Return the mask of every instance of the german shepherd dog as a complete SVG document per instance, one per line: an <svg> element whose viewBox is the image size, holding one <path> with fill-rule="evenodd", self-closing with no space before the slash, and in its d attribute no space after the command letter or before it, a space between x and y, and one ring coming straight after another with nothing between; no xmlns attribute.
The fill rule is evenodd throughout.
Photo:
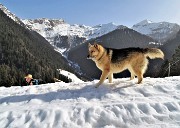
<svg viewBox="0 0 180 128"><path fill-rule="evenodd" d="M98 86L101 85L108 76L109 83L112 83L113 77L113 73L117 73L122 72L122 71L127 69L130 71L131 75L130 80L134 79L136 75L138 79L137 85L138 84L140 84L142 82L143 78L143 76L147 68L148 63L148 59L147 58L153 59L157 58L161 58L164 59L164 55L162 51L160 49L154 48L133 48L115 49L105 48L101 45L94 43L94 45L91 45L90 42L88 47L89 51L89 55L87 57L88 59L92 59L95 63L96 65L102 72L100 79L100 80L96 85L96 87L100 87Z"/></svg>

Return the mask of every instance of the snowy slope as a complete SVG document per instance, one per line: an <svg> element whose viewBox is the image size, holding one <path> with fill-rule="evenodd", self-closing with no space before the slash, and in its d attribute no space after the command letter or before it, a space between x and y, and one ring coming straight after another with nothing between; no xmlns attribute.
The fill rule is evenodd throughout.
<svg viewBox="0 0 180 128"><path fill-rule="evenodd" d="M163 22L158 22L160 23L153 22L149 20L144 20L140 22L134 25L133 25L132 29L136 30L136 31L149 36L158 41L163 42L164 42L174 37L175 37L175 36L180 29L180 26L179 25L175 23Z"/></svg>
<svg viewBox="0 0 180 128"><path fill-rule="evenodd" d="M0 89L0 124L1 128L12 128L16 127L21 128L93 128L180 128L180 76L175 77L161 78L145 78L143 84L139 85L134 83L138 80L130 81L126 78L120 79L115 79L115 84L107 84L107 82L98 88L94 88L96 81L91 82L65 83L61 82L52 84L46 84L37 86L15 87L6 88L2 87Z"/></svg>
<svg viewBox="0 0 180 128"><path fill-rule="evenodd" d="M65 70L59 69L58 72L59 70L59 74L61 74L68 77L68 78L72 80L72 82L76 83L77 82L84 82L82 80L77 77L77 76L72 73L69 72Z"/></svg>

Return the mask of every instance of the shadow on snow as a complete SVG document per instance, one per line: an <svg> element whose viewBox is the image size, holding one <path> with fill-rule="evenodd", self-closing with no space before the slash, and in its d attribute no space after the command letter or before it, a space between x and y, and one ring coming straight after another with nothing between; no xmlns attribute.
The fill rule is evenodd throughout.
<svg viewBox="0 0 180 128"><path fill-rule="evenodd" d="M66 100L71 99L84 98L88 100L95 99L93 98L99 99L103 98L107 93L111 93L112 91L116 91L120 89L130 87L134 85L133 83L130 83L126 81L126 84L122 86L118 87L116 87L116 84L119 84L123 81L117 81L113 84L106 84L106 83L102 85L98 88L95 88L95 85L87 85L82 88L78 89L69 89L57 90L56 92L52 92L41 94L32 94L26 95L14 96L10 96L3 98L0 99L0 104L5 103L26 102L24 101L27 101L28 102L34 99L37 99L46 102L50 102L54 100Z"/></svg>

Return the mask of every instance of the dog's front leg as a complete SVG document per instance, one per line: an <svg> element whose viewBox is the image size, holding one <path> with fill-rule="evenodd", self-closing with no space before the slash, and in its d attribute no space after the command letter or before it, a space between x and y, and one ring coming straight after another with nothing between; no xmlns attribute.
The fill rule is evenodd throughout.
<svg viewBox="0 0 180 128"><path fill-rule="evenodd" d="M109 81L109 83L112 83L113 79L113 73L109 73L108 77Z"/></svg>
<svg viewBox="0 0 180 128"><path fill-rule="evenodd" d="M96 84L96 88L100 86L108 76L109 74L109 70L105 70L103 71L102 72L102 76L101 74L100 81Z"/></svg>

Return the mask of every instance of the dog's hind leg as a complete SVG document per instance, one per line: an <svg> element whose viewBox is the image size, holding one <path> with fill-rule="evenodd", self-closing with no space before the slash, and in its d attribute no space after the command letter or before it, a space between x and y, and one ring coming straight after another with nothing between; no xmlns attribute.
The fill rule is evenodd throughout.
<svg viewBox="0 0 180 128"><path fill-rule="evenodd" d="M133 70L138 79L137 85L138 84L142 83L143 77L144 74L147 68L148 62L147 58L139 57L136 61L139 63L134 63L134 65L132 67Z"/></svg>
<svg viewBox="0 0 180 128"><path fill-rule="evenodd" d="M133 69L132 68L128 68L128 69L131 74L130 80L133 80L135 78L135 74Z"/></svg>
<svg viewBox="0 0 180 128"><path fill-rule="evenodd" d="M140 84L141 83L143 79L143 75L144 73L142 69L140 68L142 67L135 67L137 68L133 68L133 70L136 75L138 79L137 85L138 84Z"/></svg>
<svg viewBox="0 0 180 128"><path fill-rule="evenodd" d="M140 73L136 76L138 77L138 81L137 84L138 84L142 83L143 78L143 74L141 73Z"/></svg>
<svg viewBox="0 0 180 128"><path fill-rule="evenodd" d="M110 73L108 76L109 83L112 83L113 79L113 73Z"/></svg>

